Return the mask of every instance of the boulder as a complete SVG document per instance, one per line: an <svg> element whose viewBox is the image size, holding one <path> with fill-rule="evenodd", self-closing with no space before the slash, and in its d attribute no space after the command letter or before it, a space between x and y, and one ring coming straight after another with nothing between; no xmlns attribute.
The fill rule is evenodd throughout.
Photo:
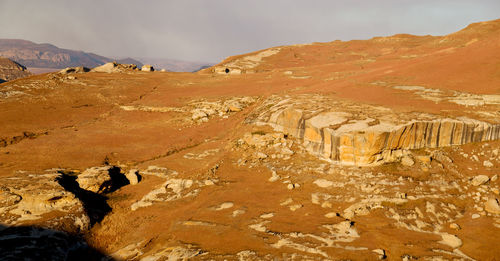
<svg viewBox="0 0 500 261"><path fill-rule="evenodd" d="M477 186L482 185L489 181L489 177L485 175L477 175L479 176L475 176L472 180L471 183L473 186Z"/></svg>
<svg viewBox="0 0 500 261"><path fill-rule="evenodd" d="M207 113L202 110L198 109L196 109L192 111L192 120L196 121L201 120L208 117Z"/></svg>
<svg viewBox="0 0 500 261"><path fill-rule="evenodd" d="M90 71L95 72L100 72L109 73L116 72L117 70L116 68L118 64L115 62L109 62L105 64L94 68Z"/></svg>
<svg viewBox="0 0 500 261"><path fill-rule="evenodd" d="M19 226L24 224L29 225L36 221L40 225L50 228L56 229L64 227L66 231L73 232L84 231L90 227L90 221L85 211L83 202L71 192L66 190L61 184L61 174L55 172L50 172L27 175L19 174L14 178L0 178L0 224L14 225Z"/></svg>
<svg viewBox="0 0 500 261"><path fill-rule="evenodd" d="M142 66L141 71L149 72L153 72L154 71L154 67L151 65L147 64Z"/></svg>
<svg viewBox="0 0 500 261"><path fill-rule="evenodd" d="M68 67L58 72L61 74L78 73L83 73L91 71L89 70L91 69L81 66L77 67Z"/></svg>
<svg viewBox="0 0 500 261"><path fill-rule="evenodd" d="M485 210L490 213L495 214L500 214L500 207L499 200L495 198L490 198L485 204Z"/></svg>
<svg viewBox="0 0 500 261"><path fill-rule="evenodd" d="M132 169L130 170L129 170L125 176L131 185L134 185L139 183L138 169Z"/></svg>
<svg viewBox="0 0 500 261"><path fill-rule="evenodd" d="M104 191L108 189L107 187L111 185L111 177L109 174L109 169L112 167L106 166L102 167L93 167L85 170L77 177L77 181L80 187L81 188L95 193L99 193Z"/></svg>
<svg viewBox="0 0 500 261"><path fill-rule="evenodd" d="M452 248L460 248L458 247L462 246L462 240L456 236L451 234L446 233L442 233L444 234L441 234L442 238L442 241L438 242L449 246Z"/></svg>
<svg viewBox="0 0 500 261"><path fill-rule="evenodd" d="M411 157L407 156L403 156L401 160L401 164L405 166L413 166L415 163L413 159Z"/></svg>

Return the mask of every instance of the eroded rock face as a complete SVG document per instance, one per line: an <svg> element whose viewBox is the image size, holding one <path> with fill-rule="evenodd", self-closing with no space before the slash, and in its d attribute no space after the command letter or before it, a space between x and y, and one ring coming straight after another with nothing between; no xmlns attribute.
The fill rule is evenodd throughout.
<svg viewBox="0 0 500 261"><path fill-rule="evenodd" d="M83 66L80 66L76 67L68 67L58 72L61 74L78 73L83 73L88 72L91 70L88 68Z"/></svg>
<svg viewBox="0 0 500 261"><path fill-rule="evenodd" d="M98 72L111 73L124 72L137 70L137 66L133 64L121 64L114 62L110 62L103 65L96 67L91 70L91 72Z"/></svg>
<svg viewBox="0 0 500 261"><path fill-rule="evenodd" d="M433 148L477 142L495 140L500 139L500 124L481 121L464 117L452 118L446 118L436 115L428 115L424 114L412 115L408 118L401 117L393 112L378 107L364 106L368 108L349 107L345 104L317 111L308 111L300 106L292 105L296 101L283 99L280 105L280 101L271 109L272 113L265 120L277 130L294 136L303 140L304 146L311 152L324 158L345 164L362 165L396 161L407 154L407 150L427 148ZM360 108L364 115L359 114Z"/></svg>
<svg viewBox="0 0 500 261"><path fill-rule="evenodd" d="M0 83L7 81L15 80L16 79L26 77L31 75L31 72L28 71L27 68L20 64L9 59L0 57Z"/></svg>
<svg viewBox="0 0 500 261"><path fill-rule="evenodd" d="M83 203L72 193L63 188L58 179L61 175L54 171L47 171L47 173L41 174L28 174L18 175L14 178L2 178L0 184L0 222L9 225L19 225L28 224L36 220L36 222L52 228L57 229L63 226L66 231L83 231L89 229L90 221L85 211Z"/></svg>
<svg viewBox="0 0 500 261"><path fill-rule="evenodd" d="M231 57L219 65L214 67L210 68L213 73L218 74L225 74L236 75L248 73L256 73L255 69L261 62L265 58L279 53L280 48L272 48L260 51L253 54L242 57L236 58Z"/></svg>
<svg viewBox="0 0 500 261"><path fill-rule="evenodd" d="M80 174L76 180L82 189L94 192L95 193L101 192L107 190L111 184L111 177L109 173L110 166L105 166L103 167L94 167L87 169Z"/></svg>

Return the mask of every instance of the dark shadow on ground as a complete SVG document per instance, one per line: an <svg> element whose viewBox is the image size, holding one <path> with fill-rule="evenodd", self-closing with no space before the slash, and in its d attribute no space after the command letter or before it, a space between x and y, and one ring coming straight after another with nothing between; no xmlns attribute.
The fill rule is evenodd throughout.
<svg viewBox="0 0 500 261"><path fill-rule="evenodd" d="M89 217L91 226L101 221L112 209L107 203L107 197L90 191L85 190L81 188L76 180L77 176L71 175L65 173L61 173L57 180L62 187L66 190L72 193L81 201L88 216Z"/></svg>
<svg viewBox="0 0 500 261"><path fill-rule="evenodd" d="M56 260L113 260L97 250L89 246L83 238L63 232L39 227L29 226L15 226L9 227L0 224L0 260Z"/></svg>

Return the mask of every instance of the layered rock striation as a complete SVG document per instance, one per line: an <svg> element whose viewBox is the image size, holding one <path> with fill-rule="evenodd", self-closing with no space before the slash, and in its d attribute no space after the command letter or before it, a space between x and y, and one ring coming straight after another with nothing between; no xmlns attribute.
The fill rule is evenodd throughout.
<svg viewBox="0 0 500 261"><path fill-rule="evenodd" d="M314 113L289 105L274 111L267 119L267 124L271 125L274 129L296 137L302 140L305 147L310 152L323 158L349 165L366 165L397 161L409 150L427 148L433 148L464 144L474 142L496 140L500 138L500 124L486 122L465 117L445 118L423 114L419 115L413 115L413 119L409 120L387 111L381 116L382 109L376 108L361 108L361 110L369 113L360 113L360 107L353 110L347 106L335 106L329 110Z"/></svg>

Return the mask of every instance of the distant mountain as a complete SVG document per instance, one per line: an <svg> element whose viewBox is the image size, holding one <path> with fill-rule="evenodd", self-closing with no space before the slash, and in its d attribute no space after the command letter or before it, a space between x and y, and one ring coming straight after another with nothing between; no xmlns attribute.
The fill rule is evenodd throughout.
<svg viewBox="0 0 500 261"><path fill-rule="evenodd" d="M159 69L165 69L169 71L178 72L194 72L199 70L203 68L210 67L213 63L201 62L194 62L177 60L171 59L156 58L138 57L134 58L146 64L151 64L154 68Z"/></svg>
<svg viewBox="0 0 500 261"><path fill-rule="evenodd" d="M0 83L7 81L14 80L20 78L26 77L32 74L28 71L26 67L9 59L0 57Z"/></svg>
<svg viewBox="0 0 500 261"><path fill-rule="evenodd" d="M59 48L50 44L38 44L30 41L17 39L0 39L0 56L5 57L24 65L27 67L46 68L63 68L76 66L95 67L111 61L115 61L115 59L102 56L92 53ZM130 58L127 58L116 61L123 63L133 63L142 66L140 62Z"/></svg>
<svg viewBox="0 0 500 261"><path fill-rule="evenodd" d="M197 71L201 68L210 67L210 63L184 61L178 60L158 58L111 58L81 51L72 50L59 48L51 44L38 44L30 41L17 39L0 39L0 57L5 57L24 65L32 70L36 73L48 72L68 67L81 66L92 68L103 64L107 62L115 61L119 63L128 64L136 64L139 68L144 64L151 64L154 68L177 72L190 72Z"/></svg>

